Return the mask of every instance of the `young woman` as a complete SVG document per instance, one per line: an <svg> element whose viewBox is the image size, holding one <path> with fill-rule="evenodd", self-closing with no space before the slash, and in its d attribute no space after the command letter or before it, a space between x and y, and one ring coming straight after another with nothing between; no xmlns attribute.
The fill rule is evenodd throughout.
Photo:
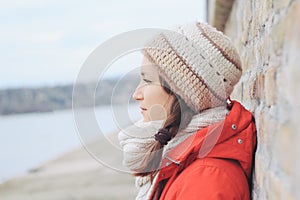
<svg viewBox="0 0 300 200"><path fill-rule="evenodd" d="M136 177L136 185L139 191L136 199L250 199L252 164L256 143L256 130L252 114L248 111L237 101L231 101L229 97L235 84L239 81L242 73L241 63L238 55L230 41L226 36L209 25L199 22L178 27L177 32L162 33L153 38L143 52L144 56L141 69L141 80L132 97L139 103L143 119L119 133L119 139L124 152L124 163Z"/></svg>

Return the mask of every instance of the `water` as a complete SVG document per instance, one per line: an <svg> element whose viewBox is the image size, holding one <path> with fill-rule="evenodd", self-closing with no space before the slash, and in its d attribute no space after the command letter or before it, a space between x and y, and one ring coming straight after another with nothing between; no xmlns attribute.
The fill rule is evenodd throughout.
<svg viewBox="0 0 300 200"><path fill-rule="evenodd" d="M77 133L72 110L66 110L49 113L37 113L6 116L0 116L0 182L1 182L10 178L21 175L34 168L40 165L65 153L81 146L80 140ZM101 130L105 133L113 132L116 128L115 122L112 113L111 107L104 106L102 107L96 107L95 112L97 117L97 121L101 121ZM136 105L131 105L129 110L131 110L130 116L134 121L140 117Z"/></svg>

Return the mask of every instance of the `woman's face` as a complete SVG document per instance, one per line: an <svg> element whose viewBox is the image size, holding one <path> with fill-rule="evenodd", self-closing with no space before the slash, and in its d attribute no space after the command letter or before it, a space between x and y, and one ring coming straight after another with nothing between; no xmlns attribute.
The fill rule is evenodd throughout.
<svg viewBox="0 0 300 200"><path fill-rule="evenodd" d="M161 85L158 72L156 66L152 63L144 56L142 63L141 70L141 80L134 93L133 98L139 102L140 109L143 116L144 122L147 122L157 120L162 120L166 119L166 118L169 113L171 104L173 100L173 95L169 94L165 91Z"/></svg>

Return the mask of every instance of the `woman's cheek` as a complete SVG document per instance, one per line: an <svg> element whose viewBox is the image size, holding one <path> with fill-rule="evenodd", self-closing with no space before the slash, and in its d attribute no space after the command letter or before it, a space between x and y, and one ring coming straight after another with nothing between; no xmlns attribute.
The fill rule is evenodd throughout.
<svg viewBox="0 0 300 200"><path fill-rule="evenodd" d="M148 108L148 113L151 120L161 120L166 118L167 116L167 111L163 105L158 103L157 104L153 104L150 108L149 110Z"/></svg>

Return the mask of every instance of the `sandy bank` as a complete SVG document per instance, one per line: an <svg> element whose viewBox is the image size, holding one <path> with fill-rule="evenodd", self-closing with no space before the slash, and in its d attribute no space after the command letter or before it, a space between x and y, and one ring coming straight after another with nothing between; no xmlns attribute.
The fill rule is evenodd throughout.
<svg viewBox="0 0 300 200"><path fill-rule="evenodd" d="M59 158L49 162L42 166L33 170L24 176L10 180L0 185L0 198L4 200L66 200L70 199L74 200L81 199L87 200L100 199L108 200L113 199L134 199L135 193L134 180L132 176L126 173L118 172L102 165L91 156L84 148L80 148L64 155ZM107 153L108 145L105 139L93 144L94 148L103 153L101 156L105 156L105 160L107 160L113 164L114 162L119 163L120 155L116 155L112 150ZM116 140L116 135L114 134L111 139Z"/></svg>

